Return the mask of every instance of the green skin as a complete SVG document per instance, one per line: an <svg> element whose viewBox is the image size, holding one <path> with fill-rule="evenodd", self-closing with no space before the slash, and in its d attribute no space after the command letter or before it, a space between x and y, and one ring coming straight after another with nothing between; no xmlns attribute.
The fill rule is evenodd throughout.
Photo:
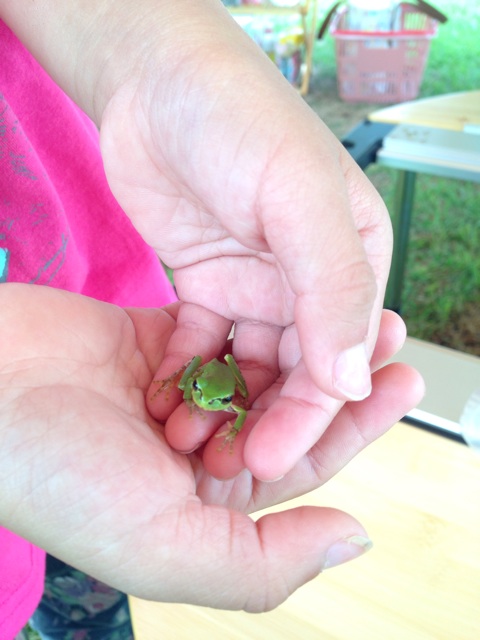
<svg viewBox="0 0 480 640"><path fill-rule="evenodd" d="M215 358L201 367L202 356L196 356L168 378L162 381L153 397L175 385L183 392L183 397L186 403L190 408L197 407L206 411L222 411L235 412L237 416L234 424L228 423L230 428L217 436L220 437L225 436L224 446L229 443L231 448L236 437L243 427L247 414L245 406L248 396L247 386L237 364L232 355L228 354L225 357L226 365ZM238 403L234 404L235 399Z"/></svg>

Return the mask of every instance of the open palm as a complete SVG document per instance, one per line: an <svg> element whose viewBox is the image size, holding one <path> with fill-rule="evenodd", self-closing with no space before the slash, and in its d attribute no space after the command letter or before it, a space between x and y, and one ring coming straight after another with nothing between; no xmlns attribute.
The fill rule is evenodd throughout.
<svg viewBox="0 0 480 640"><path fill-rule="evenodd" d="M120 589L143 597L261 611L276 605L322 568L328 549L335 541L365 532L350 516L333 510L304 508L265 517L254 523L246 513L320 485L362 447L381 433L389 421L399 417L412 398L412 378L406 386L406 398L392 403L393 389L399 378L394 369L380 371L373 395L363 403L356 403L353 414L346 406L322 441L309 454L309 464L299 464L283 480L272 485L254 481L247 470L226 483L216 479L204 468L200 454L179 454L166 443L161 425L148 414L144 397L174 332L178 305L162 310L125 310L73 294L27 285L3 285L0 291L2 308L1 329L0 479L4 491L0 515L2 523L67 562ZM377 356L384 358L398 341L391 323ZM394 396L403 398L402 388Z"/></svg>

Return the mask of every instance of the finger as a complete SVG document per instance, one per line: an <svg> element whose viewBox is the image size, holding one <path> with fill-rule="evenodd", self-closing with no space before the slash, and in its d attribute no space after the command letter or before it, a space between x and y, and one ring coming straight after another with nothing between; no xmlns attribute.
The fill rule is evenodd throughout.
<svg viewBox="0 0 480 640"><path fill-rule="evenodd" d="M282 477L291 470L302 457L315 446L322 449L326 442L330 448L338 444L335 453L341 466L360 450L402 417L419 402L425 390L421 376L413 368L396 363L383 368L372 376L374 383L371 396L363 401L347 403L338 414L340 407L328 396L322 398L322 407L301 404L292 397L281 398L274 406L276 410L267 412L253 430L245 446L244 459L246 466L257 479L270 481ZM348 430L349 438L343 437L342 428ZM370 424L371 431L366 431Z"/></svg>
<svg viewBox="0 0 480 640"><path fill-rule="evenodd" d="M179 308L182 303L176 302L158 309L156 308L126 308L125 311L133 322L135 329L135 334L139 349L146 359L149 371L156 371L165 357L165 351L169 341L176 328L176 322Z"/></svg>
<svg viewBox="0 0 480 640"><path fill-rule="evenodd" d="M370 369L373 372L380 368L384 363L398 353L405 343L406 335L406 327L404 322L400 316L393 311L383 310L381 318L379 331L377 341L370 362Z"/></svg>
<svg viewBox="0 0 480 640"><path fill-rule="evenodd" d="M141 597L170 602L180 602L225 609L259 612L271 610L282 602L299 587L313 578L325 568L350 560L365 552L371 544L363 527L350 516L340 511L310 507L303 507L264 516L254 523L248 516L218 507L207 507L193 504L176 521L175 527L167 528L163 525L161 535L153 545L147 544L140 550L137 561L141 564L147 560L142 557L148 551L148 566L152 565L164 568L165 578L157 575L154 581L142 580L142 584L130 585L130 592ZM169 549L168 556L160 555L159 549Z"/></svg>
<svg viewBox="0 0 480 640"><path fill-rule="evenodd" d="M200 409L194 406L189 407L183 401L175 410L168 419L165 426L165 436L169 445L174 449L183 453L189 453L201 447L221 426L225 424L227 414L224 412L208 412ZM220 447L220 441L217 441L217 447Z"/></svg>
<svg viewBox="0 0 480 640"><path fill-rule="evenodd" d="M318 393L318 389L308 380L308 376L305 372L305 381L300 380L302 394L306 399L305 403L298 400L298 406L294 406L291 415L291 422L287 426L287 435L290 440L285 446L289 453L282 451L275 452L276 442L282 439L277 418L273 416L269 435L270 439L268 457L270 461L277 454L285 463L289 455L301 457L317 442L324 430L328 428L331 420L341 405L335 400ZM282 394L282 386L277 383L268 389L254 404L255 408L249 411L249 418L241 433L236 439L232 451L228 447L219 452L218 441L216 437L207 443L203 455L203 460L206 468L213 476L224 480L235 477L244 467L243 449L249 435L255 424L265 415L264 422L270 421L271 416L270 409ZM379 368L402 347L405 337L405 325L399 316L393 312L385 311L382 315L379 336L372 360L372 368ZM307 410L310 419L317 420L316 427L309 434L301 412ZM313 401L314 395L321 396L322 407L316 411L307 401ZM294 337L290 335L288 349L290 353ZM293 358L283 355L282 360L286 362ZM283 404L277 411L284 416ZM203 440L213 432L213 427L209 433L205 432ZM393 422L388 422L386 426L390 426ZM308 385L312 391L308 393Z"/></svg>
<svg viewBox="0 0 480 640"><path fill-rule="evenodd" d="M321 439L309 453L312 464L320 463L326 479L334 475L364 448L382 435L394 424L403 418L423 397L425 390L423 378L415 369L402 363L393 363L382 368L373 375L374 384L373 391L370 397L360 403L347 403L338 414L333 424L326 431Z"/></svg>
<svg viewBox="0 0 480 640"><path fill-rule="evenodd" d="M228 427L225 425L217 430L217 432L205 445L202 456L203 465L208 473L215 478L222 480L228 480L236 477L245 469L245 465L243 457L243 451L247 440L252 429L263 412L254 410L248 412L246 421L242 429L235 439L232 445L225 441L223 434Z"/></svg>
<svg viewBox="0 0 480 640"><path fill-rule="evenodd" d="M304 494L317 488L326 482L337 473L364 448L381 436L421 399L424 392L424 384L420 375L413 369L403 364L393 364L373 374L373 392L367 399L358 403L349 403L344 406L323 436L309 451L306 459L301 459L293 469L277 482L269 483L256 482L250 503L241 502L234 491L230 490L231 499L229 503L231 507L248 512L257 511L275 502L280 503ZM199 497L208 486L200 485ZM274 469L272 476L279 472Z"/></svg>
<svg viewBox="0 0 480 640"><path fill-rule="evenodd" d="M280 391L278 397L258 421L251 433L244 450L244 460L247 467L257 479L271 481L283 476L297 463L322 435L342 406L342 402L322 392L311 379L306 369L305 363L301 361L290 374ZM262 407L262 396L253 408ZM260 459L265 455L265 460Z"/></svg>

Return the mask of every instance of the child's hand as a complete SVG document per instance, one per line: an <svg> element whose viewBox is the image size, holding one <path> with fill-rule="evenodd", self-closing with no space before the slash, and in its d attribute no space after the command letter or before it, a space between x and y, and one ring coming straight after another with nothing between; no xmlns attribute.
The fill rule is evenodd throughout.
<svg viewBox="0 0 480 640"><path fill-rule="evenodd" d="M363 402L345 406L314 449L281 482L262 484L245 471L226 483L211 477L199 454L184 455L173 450L164 439L163 427L148 414L145 402L148 387L174 333L178 304L164 310L125 310L83 297L38 286L4 284L0 288L0 334L3 340L0 355L0 523L27 538L68 563L124 591L150 599L187 602L224 608L258 611L273 608L325 566L329 550L336 542L351 553L340 557L346 560L366 550L365 531L353 518L336 510L305 507L267 516L255 523L245 514L319 486L403 413L414 399L412 390L418 381L411 369L393 366L375 374L373 395ZM389 354L402 336L389 319L384 327L375 358L381 360ZM270 403L265 396L260 411Z"/></svg>

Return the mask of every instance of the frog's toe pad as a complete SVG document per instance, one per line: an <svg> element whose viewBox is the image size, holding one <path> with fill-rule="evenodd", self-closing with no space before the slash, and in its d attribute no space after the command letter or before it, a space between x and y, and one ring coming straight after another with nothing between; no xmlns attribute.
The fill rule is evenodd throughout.
<svg viewBox="0 0 480 640"><path fill-rule="evenodd" d="M224 442L216 449L219 451L223 451L228 444L230 453L233 453L233 445L236 437L238 433L231 424L232 423L227 423L229 428L215 435L216 438L224 438Z"/></svg>

